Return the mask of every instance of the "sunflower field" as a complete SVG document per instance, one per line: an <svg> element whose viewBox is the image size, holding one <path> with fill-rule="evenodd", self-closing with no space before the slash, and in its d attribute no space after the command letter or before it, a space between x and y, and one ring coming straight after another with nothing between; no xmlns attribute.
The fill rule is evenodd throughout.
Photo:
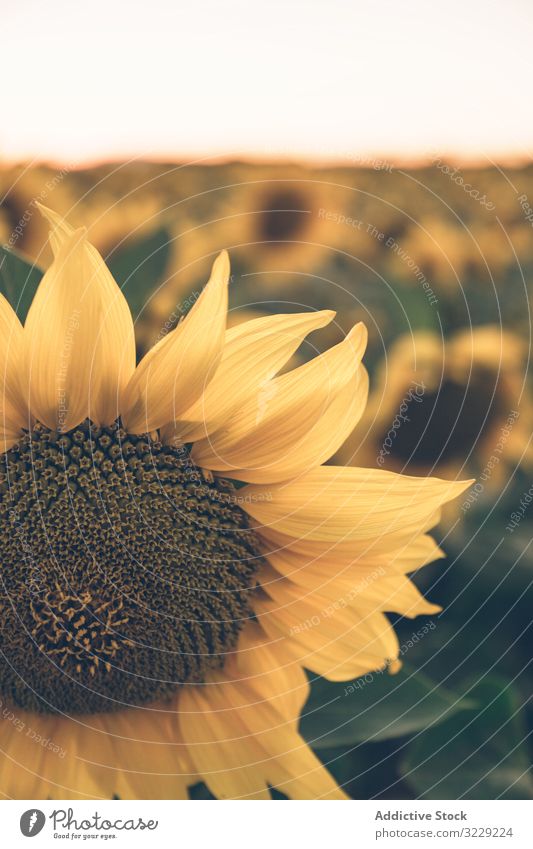
<svg viewBox="0 0 533 849"><path fill-rule="evenodd" d="M271 799L336 795L335 786L354 799L533 799L530 765L533 722L531 652L533 477L531 354L531 303L533 292L533 167L461 167L438 155L422 168L407 167L382 159L357 160L335 168L287 163L220 162L208 163L117 162L84 169L25 164L0 170L0 292L23 324L27 319L37 340L40 324L31 302L54 258L42 205L86 233L120 287L134 320L136 362L194 317L205 284L222 251L229 254L228 329L283 315L335 311L332 321L317 320L310 339L287 353L278 391L295 392L289 376L331 349L342 352L346 338L362 351L360 321L369 335L363 361L370 381L357 372L358 391L368 393L367 403L350 407L348 426L332 414L326 427L340 438L316 431L316 446L322 438L335 448L319 462L349 467L357 491L361 469L464 482L462 490L435 500L429 488L420 530L430 529L437 546L404 567L414 585L412 600L395 606L393 594L405 592L390 585L390 607L378 605L397 635L397 649L391 662L346 666L346 675L328 674L327 662L305 669L305 701L293 716L299 736L327 777L291 792L291 754L287 747L266 781ZM356 591L340 585L324 593L288 628L300 647L311 645L321 626L341 621L351 593L361 592L370 608L384 575L369 571ZM214 446L205 438L192 452L193 460L216 475L225 469L259 498L248 513L264 528L263 479L230 473L245 462L216 460L222 445L233 458L244 437L229 430ZM209 770L196 763L184 791L191 800L246 795L241 787L209 780ZM175 792L147 773L135 784L108 785L99 795L148 798ZM142 433L158 429L166 420L155 417L144 427L132 425L144 412L133 399L127 407L134 450L144 463ZM116 652L107 632L125 621L121 605L104 607L108 630L100 636L104 663ZM264 584L253 618L254 628L273 606L284 607L273 580ZM311 407L298 406L295 393L288 421L271 423L288 439L302 427ZM57 643L57 622L32 602L38 637ZM49 604L61 610L90 601L90 586L80 601L50 589ZM170 772L153 739L150 774ZM0 670L0 710L12 736L13 724ZM312 768L297 751L294 769L299 775ZM131 753L131 769L139 769L145 755L141 748ZM293 579L295 599L305 598L307 583ZM218 485L208 473L205 485L214 504ZM24 448L10 445L21 465L30 462ZM5 578L1 610L14 591ZM341 353L330 360L333 371L345 368ZM237 752L237 742L220 756L223 764ZM201 728L189 728L190 738L202 744ZM81 445L86 435L79 418L74 424ZM58 701L61 711L69 711L68 691ZM282 474L267 479L275 494ZM227 514L228 528L239 528L239 519ZM41 360L44 343L35 344L35 361ZM157 528L165 528L166 514L159 514ZM213 338L218 333L212 301ZM1 467L2 493L9 486ZM23 797L40 797L34 786ZM281 569L272 558L269 574ZM237 410L247 411L244 395Z"/></svg>

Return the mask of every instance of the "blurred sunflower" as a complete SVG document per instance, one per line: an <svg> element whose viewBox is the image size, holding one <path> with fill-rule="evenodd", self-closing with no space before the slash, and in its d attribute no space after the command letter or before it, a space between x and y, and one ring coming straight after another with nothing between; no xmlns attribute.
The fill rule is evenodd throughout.
<svg viewBox="0 0 533 849"><path fill-rule="evenodd" d="M128 239L135 239L158 226L160 204L156 195L132 182L119 193L113 173L105 174L70 171L63 169L56 171L40 167L8 169L1 174L0 194L3 200L0 206L0 229L6 232L4 239L12 248L22 251L39 264L48 257L48 229L38 211L38 201L53 197L54 207L69 217L73 224L88 223L88 231L91 241L105 257L109 256Z"/></svg>
<svg viewBox="0 0 533 849"><path fill-rule="evenodd" d="M526 381L528 348L523 338L495 325L486 325L460 331L445 341L434 332L421 332L402 336L391 346L387 357L377 369L377 380L357 433L351 436L335 457L338 462L371 465L423 475L435 473L454 476L464 472L465 467L475 476L481 474L495 451L497 458L490 470L488 488L499 483L512 466L533 461L533 451L528 446L533 406Z"/></svg>
<svg viewBox="0 0 533 849"><path fill-rule="evenodd" d="M531 238L526 246L522 239L523 227L504 228L497 220L477 220L453 223L438 215L423 216L417 225L412 224L400 241L400 246L408 257L413 259L428 278L446 290L456 293L475 281L488 281L503 274L517 262L517 252L525 261L531 254ZM397 257L392 249L389 253L387 266L390 274L412 280L413 276L408 263Z"/></svg>
<svg viewBox="0 0 533 849"><path fill-rule="evenodd" d="M469 232L457 224L453 224L438 216L425 216L417 225L412 224L399 241L400 247L404 252L404 256L414 261L430 281L455 293L464 282L463 277L474 257L480 258ZM396 255L395 251L391 250L388 255L389 259L389 273L411 280L415 279L409 262Z"/></svg>
<svg viewBox="0 0 533 849"><path fill-rule="evenodd" d="M123 196L119 196L109 187L103 192L98 184L93 191L88 193L80 203L71 207L67 210L70 220L76 225L88 222L87 227L88 237L103 256L107 257L122 247L126 241L139 239L142 235L155 229L160 221L159 212L159 203L156 196L145 193L138 193L132 189Z"/></svg>
<svg viewBox="0 0 533 849"><path fill-rule="evenodd" d="M133 326L128 306L96 249L54 213L46 209L54 258L40 285L23 329L5 299L0 299L2 399L1 544L2 561L0 697L2 701L0 786L5 796L19 798L187 798L188 786L203 780L219 798L268 798L271 785L294 798L343 798L343 793L298 733L298 720L310 690L305 669L337 681L387 666L398 668L398 641L383 612L398 611L409 617L438 610L418 593L406 574L442 554L426 531L437 521L441 505L463 491L464 483L400 476L386 471L321 466L341 444L364 411L368 380L361 362L367 334L360 323L335 348L281 377L275 376L307 334L331 321L331 311L261 317L226 331L228 259L224 252L214 263L211 278L185 320L158 342L136 367ZM323 614L336 601L335 614Z"/></svg>
<svg viewBox="0 0 533 849"><path fill-rule="evenodd" d="M341 245L348 249L350 244L350 236L357 238L357 228L351 227L353 234L347 229L346 220L353 221L348 210L350 195L346 189L318 179L310 180L308 174L300 179L272 179L256 180L243 186L235 194L233 201L236 216L235 227L239 231L242 244L242 262L248 269L261 273L278 272L301 273L312 272L331 263L335 258L335 249Z"/></svg>
<svg viewBox="0 0 533 849"><path fill-rule="evenodd" d="M0 245L6 246L11 234L11 230L9 217L6 211L0 206Z"/></svg>
<svg viewBox="0 0 533 849"><path fill-rule="evenodd" d="M246 301L258 309L257 302L298 300L303 285L307 287L318 272L334 265L338 249L357 254L367 245L368 239L359 228L350 203L355 197L347 187L318 179L310 180L307 172L303 171L301 179L273 176L271 169L260 170L247 168L225 176L243 182L224 186L208 194L213 200L210 220L206 220L206 213L200 204L183 204L177 214L178 222L174 228L173 249L167 279L150 300L140 320L143 335L148 327L153 340L179 304L198 283L205 260L225 248L231 249L233 265L238 275L242 275L240 290Z"/></svg>
<svg viewBox="0 0 533 849"><path fill-rule="evenodd" d="M2 243L13 249L22 251L34 261L38 258L47 239L47 226L37 211L35 200L53 196L55 205L62 209L68 208L69 193L66 186L66 170L55 171L41 166L17 166L6 169L0 169L0 217L3 232Z"/></svg>

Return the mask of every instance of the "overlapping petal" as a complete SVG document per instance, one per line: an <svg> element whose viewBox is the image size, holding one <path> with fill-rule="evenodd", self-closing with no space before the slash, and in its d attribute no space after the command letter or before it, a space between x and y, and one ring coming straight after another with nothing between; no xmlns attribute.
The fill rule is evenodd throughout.
<svg viewBox="0 0 533 849"><path fill-rule="evenodd" d="M409 578L401 574L388 572L385 566L379 566L365 574L357 576L356 569L347 569L342 575L329 578L325 575L303 569L291 578L283 577L273 568L265 568L260 575L261 587L271 599L282 604L286 593L299 591L301 598L305 599L319 593L322 599L328 599L328 609L333 616L339 608L349 607L360 617L376 611L400 613L410 619L422 614L431 615L439 612L441 608L428 602L421 594Z"/></svg>
<svg viewBox="0 0 533 849"><path fill-rule="evenodd" d="M109 714L101 717L101 722L110 745L103 761L97 764L101 773L104 768L115 789L114 794L124 799L187 799L189 786L200 780L195 774L184 742L180 736L176 712L179 708L179 694L170 703L133 710L126 710L118 714ZM93 761L95 756L86 755Z"/></svg>
<svg viewBox="0 0 533 849"><path fill-rule="evenodd" d="M255 645L254 657L263 654L259 673L239 674L236 665L231 662L206 685L186 689L180 701L179 722L183 738L187 740L189 753L195 767L211 790L219 799L269 799L268 786L274 786L294 799L343 799L345 795L298 733L295 714L287 716L270 696L292 685L283 669L287 656L282 653L273 669L267 687L264 668L270 664L268 657L275 650ZM292 701L295 708L301 703L298 698Z"/></svg>
<svg viewBox="0 0 533 849"><path fill-rule="evenodd" d="M150 432L178 419L203 393L214 374L222 356L227 314L229 271L229 257L224 250L215 261L209 281L187 317L172 331L165 336L150 350L139 364L126 389L121 410L122 420L129 431L135 433Z"/></svg>
<svg viewBox="0 0 533 849"><path fill-rule="evenodd" d="M175 704L98 715L70 717L31 713L17 709L6 711L0 721L0 789L7 798L60 799L108 799L118 796L123 799L151 798L188 799L187 787L200 779L194 773L185 744L179 739Z"/></svg>
<svg viewBox="0 0 533 849"><path fill-rule="evenodd" d="M50 240L55 258L39 286L27 317L25 329L26 367L25 384L32 410L38 418L50 427L72 428L88 415L97 424L111 424L118 415L121 394L135 369L135 343L132 317L126 300L96 248L87 241L82 230L76 231L56 213L39 204L39 208L51 225Z"/></svg>
<svg viewBox="0 0 533 849"><path fill-rule="evenodd" d="M359 372L361 359L366 345L367 335L365 326L358 323L341 343L308 363L266 384L262 392L239 411L239 415L226 427L194 445L192 455L195 462L204 468L229 473L234 477L247 481L274 482L287 479L312 466L317 465L332 454L353 428L366 403L367 383L364 372Z"/></svg>
<svg viewBox="0 0 533 849"><path fill-rule="evenodd" d="M347 680L381 668L398 656L399 644L394 630L383 613L379 611L361 613L348 604L334 606L328 596L318 591L304 596L299 586L288 582L282 586L281 600L275 600L266 593L255 601L254 610L262 628L273 641L280 641L284 651L304 667L328 679L338 681Z"/></svg>
<svg viewBox="0 0 533 849"><path fill-rule="evenodd" d="M262 550L267 558L272 553L292 553L311 562L318 558L329 564L333 564L333 568L349 565L362 558L371 560L394 553L395 562L399 562L398 551L405 551L412 546L418 546L421 539L425 538L426 532L438 524L441 517L441 509L436 509L421 526L408 526L390 533L369 539L346 538L322 541L318 545L316 539L301 537L296 538L266 526L261 527ZM432 539L433 546L430 548L428 543L428 552L438 548ZM244 502L244 498L239 493L236 497ZM436 558L428 556L427 562ZM408 565L411 558L407 558Z"/></svg>
<svg viewBox="0 0 533 849"><path fill-rule="evenodd" d="M316 329L323 327L333 319L335 312L328 310L295 314L283 314L257 318L232 328L226 331L221 361L200 399L181 415L180 420L165 430L164 435L168 438L175 436L186 442L192 442L205 437L225 424L233 411L238 411L241 405L261 392L263 386L282 368L299 346L307 334Z"/></svg>
<svg viewBox="0 0 533 849"><path fill-rule="evenodd" d="M239 491L239 502L252 518L252 526L260 533L265 528L296 538L328 542L355 540L370 540L398 532L405 533L425 525L442 504L454 498L467 488L471 482L412 477L379 470L326 466L322 466L291 482L268 487L251 485Z"/></svg>
<svg viewBox="0 0 533 849"><path fill-rule="evenodd" d="M349 573L352 580L359 580L364 576L377 570L384 570L398 574L408 574L446 555L431 536L422 532L415 539L405 539L397 535L391 535L396 544L396 548L387 550L374 550L372 543L370 545L348 542L338 545L321 544L310 540L289 540L285 543L282 539L264 538L269 533L265 530L263 535L263 554L279 573L298 582L300 573L304 571L328 581Z"/></svg>
<svg viewBox="0 0 533 849"><path fill-rule="evenodd" d="M14 709L9 712L5 711L0 722L0 787L6 798L65 799L111 798L114 791L104 775L87 760L88 756L96 759L103 757L102 752L109 749L109 741L105 735L83 722L83 718L76 720L53 715L39 714Z"/></svg>

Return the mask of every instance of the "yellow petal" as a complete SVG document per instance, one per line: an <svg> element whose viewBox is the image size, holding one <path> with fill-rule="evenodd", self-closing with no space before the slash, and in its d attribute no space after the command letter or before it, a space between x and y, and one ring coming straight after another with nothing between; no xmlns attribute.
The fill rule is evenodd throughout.
<svg viewBox="0 0 533 849"><path fill-rule="evenodd" d="M196 770L218 799L270 799L268 788L255 761L259 756L255 752L254 740L250 741L238 718L238 712L234 711L228 716L228 707L224 691L219 685L186 688L181 701L180 726Z"/></svg>
<svg viewBox="0 0 533 849"><path fill-rule="evenodd" d="M107 752L99 756L104 759L96 765L105 768L112 778L115 786L114 794L123 799L188 799L188 786L196 783L201 779L193 774L186 748L179 736L176 712L179 708L179 696L157 709L149 707L122 711L116 714L101 715L101 721L107 732Z"/></svg>
<svg viewBox="0 0 533 849"><path fill-rule="evenodd" d="M278 789L293 799L346 799L345 794L299 734L295 722L284 722L284 717L274 709L273 703L262 695L256 688L255 681L247 680L233 683L225 692L225 698L234 710L234 716L238 716L239 726L244 729L248 740L253 741L259 760L253 765L259 767L265 783Z"/></svg>
<svg viewBox="0 0 533 849"><path fill-rule="evenodd" d="M15 313L6 299L0 294L0 451L6 451L17 441L21 433L21 428L28 425L27 413L20 386L21 370L23 358L23 329Z"/></svg>
<svg viewBox="0 0 533 849"><path fill-rule="evenodd" d="M198 782L184 744L179 737L176 716L176 702L157 708L153 706L104 714L70 717L31 713L14 708L0 720L0 788L5 795L17 799L66 799L111 798L116 795L126 799L167 798L188 798L187 785ZM50 747L44 746L41 741L50 741Z"/></svg>
<svg viewBox="0 0 533 849"><path fill-rule="evenodd" d="M16 718L10 722L8 717L0 717L0 790L3 798L20 799L40 799L45 798L49 795L46 783L43 779L43 761L45 757L45 750L37 745L31 746L25 738L26 723L24 718L13 711Z"/></svg>
<svg viewBox="0 0 533 849"><path fill-rule="evenodd" d="M332 680L344 680L384 667L397 657L399 647L396 635L388 622L381 614L385 612L397 612L412 618L422 614L431 615L440 611L440 607L428 603L410 581L401 574L387 574L383 568L376 568L362 577L353 569L347 569L338 577L302 569L290 580L277 576L274 569L268 567L262 570L260 578L263 591L254 605L255 613L263 629L274 639L285 638L289 644L288 648L302 665Z"/></svg>
<svg viewBox="0 0 533 849"><path fill-rule="evenodd" d="M307 599L318 593L323 600L327 600L326 614L334 615L338 608L349 607L359 618L375 612L394 612L410 618L422 615L432 615L441 611L441 607L426 600L411 581L405 575L387 571L383 564L362 575L355 567L346 569L339 575L329 575L318 570L303 569L289 578L280 576L277 570L271 566L266 566L261 570L259 578L263 591L279 604L284 604L287 581L297 589L290 589L300 594L301 599Z"/></svg>
<svg viewBox="0 0 533 849"><path fill-rule="evenodd" d="M83 716L76 720L67 717L32 713L13 708L0 721L0 786L4 794L15 799L81 799L110 798L109 787L103 774L92 766L86 759L89 753L97 752L99 748L98 738L102 736L87 724Z"/></svg>
<svg viewBox="0 0 533 849"><path fill-rule="evenodd" d="M254 604L254 612L262 627L272 640L283 638L285 650L289 653L303 666L330 680L343 681L382 668L398 655L399 643L392 627L381 611L372 611L361 614L348 605L333 605L329 597L318 591L304 595L298 586L288 581L277 586L278 596L273 600L275 584L271 585L267 594L258 598Z"/></svg>
<svg viewBox="0 0 533 849"><path fill-rule="evenodd" d="M87 275L91 275L90 284L95 290L99 288L102 305L98 330L98 341L94 349L94 356L91 363L92 378L91 383L90 418L98 424L110 424L117 418L121 394L134 371L136 361L134 327L129 307L123 294L98 251L90 242L84 241L84 261ZM55 257L75 231L59 214L37 202L38 209L52 227L49 237L53 252Z"/></svg>
<svg viewBox="0 0 533 849"><path fill-rule="evenodd" d="M280 574L299 583L301 573L306 572L324 580L332 580L349 574L354 581L379 570L402 575L414 571L436 560L445 556L432 537L421 533L416 539L401 543L397 550L385 551L360 550L356 545L339 547L326 545L313 541L308 543L308 549L303 551L297 540L285 546L276 546L264 545L264 556Z"/></svg>
<svg viewBox="0 0 533 849"><path fill-rule="evenodd" d="M169 437L176 435L186 442L192 442L206 436L225 423L232 411L257 394L265 382L273 377L287 362L309 332L327 325L336 314L329 310L296 314L283 314L258 318L229 329L225 335L224 347L220 364L202 396L195 404L183 413L179 422L167 432Z"/></svg>
<svg viewBox="0 0 533 849"><path fill-rule="evenodd" d="M360 560L371 563L385 555L389 557L393 555L395 563L404 563L406 571L412 571L411 560L402 558L400 552L409 548L422 546L427 556L426 563L443 554L432 556L435 551L441 552L430 537L425 537L426 532L438 524L441 517L440 509L428 516L422 525L406 526L392 533L368 539L351 538L322 541L303 537L295 538L266 526L261 527L262 550L265 557L270 558L272 553L290 554L312 561L320 559L336 568L341 564L345 566ZM238 502L245 506L245 498ZM422 539L432 541L422 543Z"/></svg>
<svg viewBox="0 0 533 849"><path fill-rule="evenodd" d="M273 451L276 460L258 469L239 469L231 471L231 475L237 479L252 483L272 483L292 479L325 462L337 451L357 424L364 411L368 395L368 374L365 368L361 365L355 374L345 386L340 389L318 421L306 432L302 438L291 445L284 456L276 456L274 444Z"/></svg>
<svg viewBox="0 0 533 849"><path fill-rule="evenodd" d="M254 520L252 525L260 534L262 526L293 537L319 541L368 540L401 531L408 532L412 529L421 528L442 504L456 497L470 485L469 481L446 481L435 478L422 478L396 474L382 470L322 466L287 484L264 487L251 485L239 490L238 501Z"/></svg>
<svg viewBox="0 0 533 849"><path fill-rule="evenodd" d="M117 417L120 394L132 371L135 355L132 319L123 296L102 260L86 241L84 230L79 230L64 237L51 266L43 277L29 311L24 330L25 362L24 386L32 414L50 428L70 429L87 417L99 424L109 424Z"/></svg>
<svg viewBox="0 0 533 849"><path fill-rule="evenodd" d="M441 612L442 606L432 603L421 594L413 582L407 576L390 574L378 577L375 581L371 581L367 584L361 585L353 600L353 608L359 610L380 610L384 612L398 613L407 618L415 618L422 615L431 616Z"/></svg>
<svg viewBox="0 0 533 849"><path fill-rule="evenodd" d="M204 685L186 688L182 697L179 721L193 763L205 782L219 799L269 799L268 785L272 785L293 798L346 798L331 777L297 732L294 716L284 716L268 697L268 692L275 693L279 677L274 673L270 686L265 688L264 682L258 687L254 678L225 680L221 672Z"/></svg>
<svg viewBox="0 0 533 849"><path fill-rule="evenodd" d="M49 240L54 256L56 256L60 248L67 238L73 234L75 228L71 227L58 213L39 202L34 203L40 212L50 225L51 229L49 233Z"/></svg>
<svg viewBox="0 0 533 849"><path fill-rule="evenodd" d="M127 387L121 412L125 427L132 433L151 432L175 420L197 400L214 374L221 357L226 323L229 274L229 257L224 250L215 261L209 282L186 318L171 332L158 342L139 364Z"/></svg>
<svg viewBox="0 0 533 849"><path fill-rule="evenodd" d="M247 480L251 477L269 482L283 480L291 476L291 465L298 471L308 463L313 454L310 444L314 437L319 444L317 463L324 450L324 430L319 425L321 418L325 417L327 433L325 444L335 443L335 437L331 437L331 417L326 415L330 406L335 405L334 413L350 413L352 397L351 391L342 392L355 376L366 346L367 332L363 324L357 324L341 343L308 363L266 384L261 392L238 412L227 427L194 445L192 453L193 460L199 465L210 470L235 472L234 476ZM347 426L345 420L340 426L341 437L346 431ZM302 456L297 456L297 446L303 442Z"/></svg>
<svg viewBox="0 0 533 849"><path fill-rule="evenodd" d="M255 690L266 700L270 700L275 708L297 726L301 712L308 698L310 690L309 681L302 667L297 664L281 650L274 645L257 622L249 621L245 626L239 637L238 650L234 657L233 665L227 664L228 679L234 667L236 671L236 676L245 680L253 680Z"/></svg>

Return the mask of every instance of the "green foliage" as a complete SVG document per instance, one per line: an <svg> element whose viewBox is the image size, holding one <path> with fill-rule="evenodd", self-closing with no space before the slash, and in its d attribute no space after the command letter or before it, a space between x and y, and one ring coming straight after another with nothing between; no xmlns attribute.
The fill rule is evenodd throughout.
<svg viewBox="0 0 533 849"><path fill-rule="evenodd" d="M171 238L167 230L161 228L147 237L126 243L109 257L107 261L112 274L121 287L132 311L134 319L139 315L150 296L155 290L163 277L169 261ZM0 291L6 298L16 312L20 320L24 321L38 285L43 275L43 271L18 252L0 246Z"/></svg>
<svg viewBox="0 0 533 849"><path fill-rule="evenodd" d="M204 782L199 782L189 787L188 792L190 800L215 800L215 798L208 788Z"/></svg>
<svg viewBox="0 0 533 849"><path fill-rule="evenodd" d="M332 683L320 678L313 683L310 697L304 709L301 721L301 732L315 750L338 747L346 747L360 743L373 742L406 736L445 721L459 711L464 710L473 703L462 700L405 663L400 673L392 676L385 672L372 673L351 683Z"/></svg>
<svg viewBox="0 0 533 849"><path fill-rule="evenodd" d="M12 306L22 323L24 322L37 287L43 275L43 271L33 264L30 260L19 253L0 246L0 291Z"/></svg>
<svg viewBox="0 0 533 849"><path fill-rule="evenodd" d="M527 748L527 736L520 711L520 700L506 680L486 677L472 692L478 706L468 705L465 709L455 714L440 726L432 728L414 739L408 746L401 765L401 772L420 798L439 799L497 799L533 799L533 781L529 772L530 760Z"/></svg>
<svg viewBox="0 0 533 849"><path fill-rule="evenodd" d="M171 243L171 237L167 229L161 228L144 238L133 240L129 240L111 254L107 259L110 270L125 295L135 320L142 311L149 298L156 290L163 277L168 265Z"/></svg>

